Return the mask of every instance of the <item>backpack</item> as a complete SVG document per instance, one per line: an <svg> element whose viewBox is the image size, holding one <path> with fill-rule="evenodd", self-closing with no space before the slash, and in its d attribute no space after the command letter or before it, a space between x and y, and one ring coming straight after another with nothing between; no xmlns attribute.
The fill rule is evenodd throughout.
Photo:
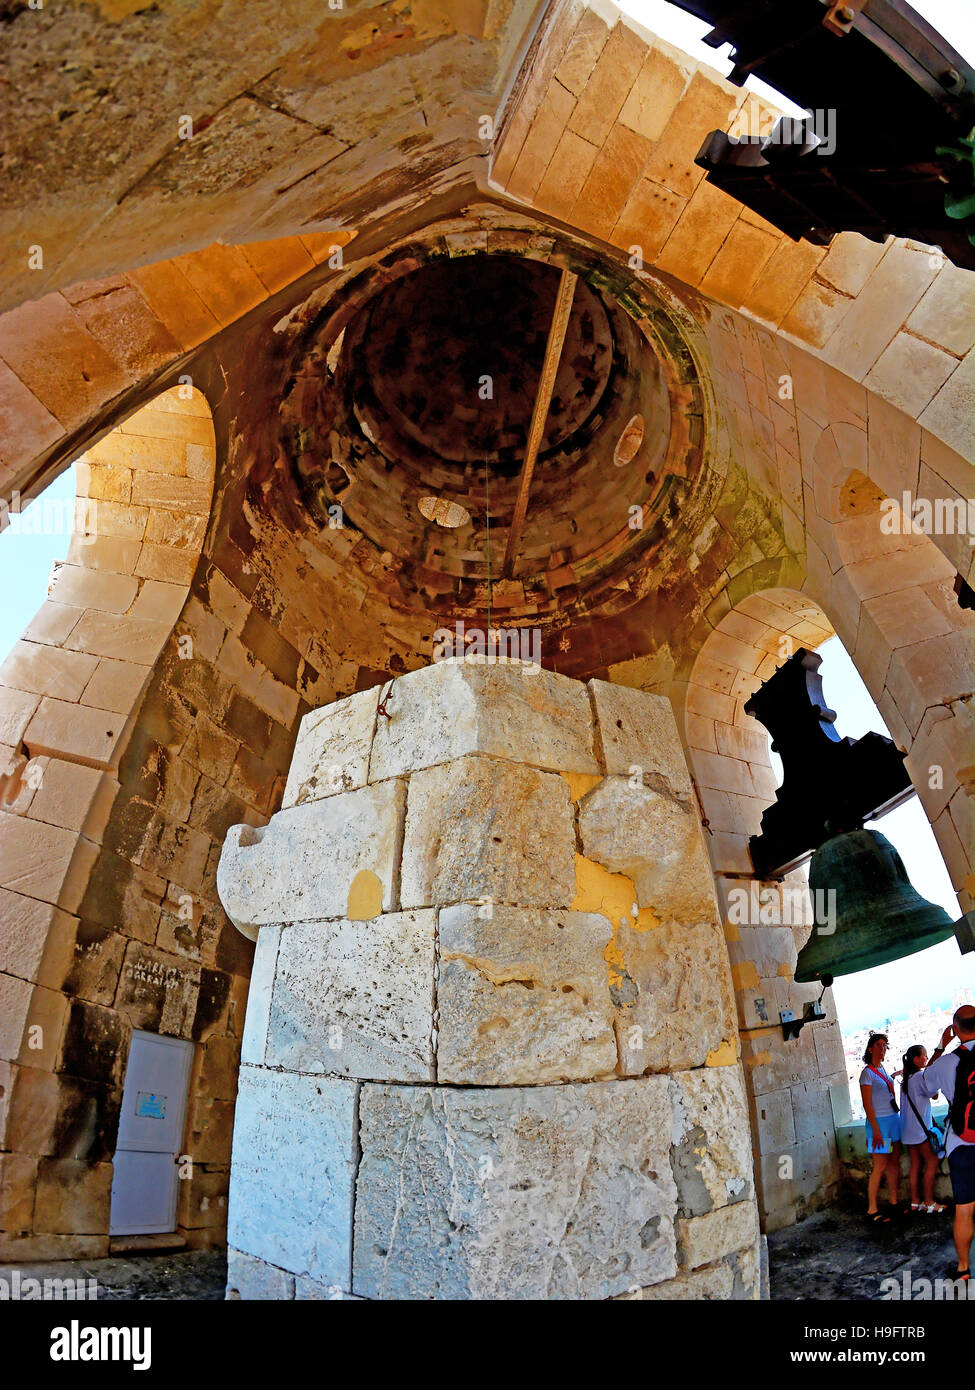
<svg viewBox="0 0 975 1390"><path fill-rule="evenodd" d="M957 1050L958 1062L954 1093L950 1109L950 1121L952 1130L964 1143L975 1144L975 1048Z"/></svg>

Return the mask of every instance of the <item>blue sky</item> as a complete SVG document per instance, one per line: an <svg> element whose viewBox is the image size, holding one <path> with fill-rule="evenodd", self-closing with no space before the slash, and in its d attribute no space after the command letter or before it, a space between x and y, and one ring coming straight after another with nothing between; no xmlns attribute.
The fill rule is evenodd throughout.
<svg viewBox="0 0 975 1390"><path fill-rule="evenodd" d="M65 558L71 536L64 530L49 534L16 534L13 527L0 532L0 589L5 597L0 612L0 656L5 656L24 630L46 597L47 586L54 561ZM47 501L72 502L76 493L75 469L72 464L24 512L25 526L32 526L36 520L41 531L39 511ZM67 508L53 509L64 525Z"/></svg>
<svg viewBox="0 0 975 1390"><path fill-rule="evenodd" d="M617 0L621 9L644 27L725 75L730 71L733 64L726 56L730 45L715 50L702 43L702 36L710 29L710 25L665 0ZM911 0L912 8L926 20L970 63L975 61L975 6L971 0ZM745 87L768 99L791 115L800 115L800 109L758 79L748 78Z"/></svg>

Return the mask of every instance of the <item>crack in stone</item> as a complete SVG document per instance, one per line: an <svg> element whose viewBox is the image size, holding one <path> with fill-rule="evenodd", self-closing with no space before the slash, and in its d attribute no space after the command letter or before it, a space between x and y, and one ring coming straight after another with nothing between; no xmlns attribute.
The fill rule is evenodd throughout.
<svg viewBox="0 0 975 1390"><path fill-rule="evenodd" d="M488 983L497 988L512 984L516 984L528 989L540 988L552 993L571 993L578 994L585 1006L589 1008L589 1001L584 991L572 982L559 979L545 980L531 974L516 973L516 968L512 967L509 972L492 968L490 961L456 952L443 952L440 959L444 961L457 961L476 973Z"/></svg>

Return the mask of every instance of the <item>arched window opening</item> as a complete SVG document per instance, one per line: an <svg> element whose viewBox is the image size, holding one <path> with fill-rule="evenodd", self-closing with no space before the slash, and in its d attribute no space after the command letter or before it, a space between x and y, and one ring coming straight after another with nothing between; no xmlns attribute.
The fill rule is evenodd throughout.
<svg viewBox="0 0 975 1390"><path fill-rule="evenodd" d="M959 1003L975 1001L975 956L961 955L953 938L890 963L835 978L833 998L842 1034L853 1119L863 1118L859 1081L863 1051L871 1030L889 1034L889 1070L895 1070L908 1047L919 1042L931 1050ZM943 908L953 920L960 914L953 886L921 801L916 796L883 817L866 825L883 833L901 856L913 887L925 899ZM861 677L839 638L834 635L817 650L822 659L820 673L828 705L837 712L836 728L840 735L856 739L871 730L891 736ZM770 747L770 758L779 783L782 778L781 759ZM801 870L808 877L808 860Z"/></svg>
<svg viewBox="0 0 975 1390"><path fill-rule="evenodd" d="M76 525L77 493L77 470L74 464L65 469L36 499L24 500L16 493L3 498L0 510L0 586L5 598L0 610L0 660L5 658L19 638L33 630L32 620L43 599L54 563L65 558Z"/></svg>

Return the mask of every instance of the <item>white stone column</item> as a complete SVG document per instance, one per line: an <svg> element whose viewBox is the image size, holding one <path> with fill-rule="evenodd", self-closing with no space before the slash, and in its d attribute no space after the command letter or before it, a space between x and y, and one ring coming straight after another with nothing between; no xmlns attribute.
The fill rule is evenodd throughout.
<svg viewBox="0 0 975 1390"><path fill-rule="evenodd" d="M597 681L584 684L528 665L441 662L397 679L383 702L375 688L309 714L302 723L282 808L265 828L233 827L227 838L217 880L226 911L257 944L235 1124L229 1214L230 1298L479 1298L760 1297L760 1247L748 1119L729 966L693 793L669 703L659 697Z"/></svg>

